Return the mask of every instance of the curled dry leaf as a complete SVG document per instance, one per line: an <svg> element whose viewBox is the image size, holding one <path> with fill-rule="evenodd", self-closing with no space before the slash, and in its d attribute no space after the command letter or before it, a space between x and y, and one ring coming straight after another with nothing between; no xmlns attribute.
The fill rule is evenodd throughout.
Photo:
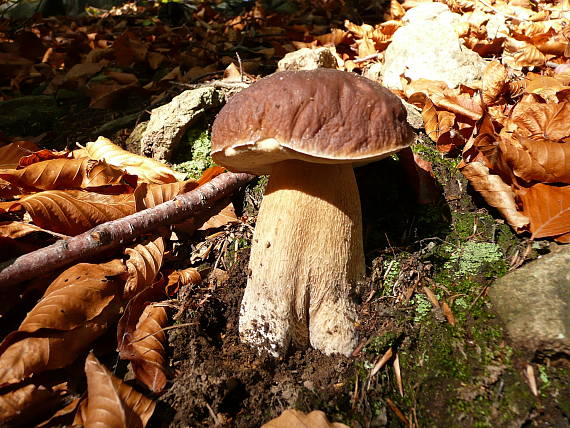
<svg viewBox="0 0 570 428"><path fill-rule="evenodd" d="M564 102L556 104L541 104L534 102L522 102L516 105L509 120L505 123L505 127L508 131L513 130L517 136L522 136L538 140L541 139L557 141L566 141L570 142L570 122L568 119L570 116L570 102Z"/></svg>
<svg viewBox="0 0 570 428"><path fill-rule="evenodd" d="M172 272L168 276L168 281L165 287L167 294L170 296L174 295L181 287L191 284L196 284L200 283L202 279L199 271L195 268L188 268L186 269Z"/></svg>
<svg viewBox="0 0 570 428"><path fill-rule="evenodd" d="M55 190L41 192L28 196L10 204L12 210L21 205L28 213L37 226L59 233L70 235L76 235L84 232L99 224L127 216L135 212L134 194L112 195L105 195L91 192L75 191L61 191Z"/></svg>
<svg viewBox="0 0 570 428"><path fill-rule="evenodd" d="M85 428L144 428L154 411L155 402L146 397L111 374L109 370L99 362L92 353L86 358L85 369L87 380L87 388L88 400L84 423Z"/></svg>
<svg viewBox="0 0 570 428"><path fill-rule="evenodd" d="M0 169L15 169L18 165L20 159L24 156L28 155L33 152L39 150L39 148L35 143L28 141L23 140L11 143L4 146L0 147Z"/></svg>
<svg viewBox="0 0 570 428"><path fill-rule="evenodd" d="M479 162L472 162L462 168L461 172L469 181L476 191L480 193L488 204L496 208L513 228L520 231L528 225L529 221L528 217L519 211L515 202L515 197L511 187L505 184L498 175L491 174L486 166Z"/></svg>
<svg viewBox="0 0 570 428"><path fill-rule="evenodd" d="M118 186L117 192L125 191L136 186L136 177L128 174L119 169L104 162L83 158L85 159L53 159L32 164L22 169L16 170L0 170L0 178L18 186L43 190L66 189L98 189L110 186Z"/></svg>
<svg viewBox="0 0 570 428"><path fill-rule="evenodd" d="M108 139L104 137L100 137L94 142L90 142L85 146L88 156L93 159L99 160L103 160L108 163L124 170L129 174L136 175L140 182L161 184L176 182L179 174L164 164L153 159L131 153L114 144Z"/></svg>
<svg viewBox="0 0 570 428"><path fill-rule="evenodd" d="M187 181L162 184L148 184L144 183L138 186L135 192L136 210L140 211L144 209L155 207L155 206L172 199L176 196L190 191L198 187L199 183L194 180L187 180Z"/></svg>
<svg viewBox="0 0 570 428"><path fill-rule="evenodd" d="M422 110L422 116L427 135L437 144L440 151L448 152L453 145L449 133L453 128L455 121L455 114L447 111L437 111L434 105L430 99L426 98L424 106Z"/></svg>
<svg viewBox="0 0 570 428"><path fill-rule="evenodd" d="M538 183L525 190L520 192L520 197L522 201L524 212L530 219L530 229L533 239L563 235L570 233L570 186L564 186L560 187ZM568 237L564 237L563 242L568 242Z"/></svg>
<svg viewBox="0 0 570 428"><path fill-rule="evenodd" d="M329 422L324 412L320 411L313 411L307 414L306 414L298 410L290 409L284 411L279 417L272 420L261 426L261 428L349 428L347 425L336 422Z"/></svg>
<svg viewBox="0 0 570 428"><path fill-rule="evenodd" d="M513 39L508 37L504 44L505 53L510 55L512 59L512 65L516 67L541 66L546 62L546 58L542 52L533 45L525 41Z"/></svg>
<svg viewBox="0 0 570 428"><path fill-rule="evenodd" d="M43 297L24 320L18 330L8 335L0 346L0 385L19 382L34 374L67 366L113 323L118 319L122 306L120 294L124 281L122 277L126 269L121 261L115 260L104 264L79 264L65 271L49 286Z"/></svg>
<svg viewBox="0 0 570 428"><path fill-rule="evenodd" d="M516 176L527 182L562 183L570 184L570 143L561 143L541 140L537 141L522 137L509 140L502 139L499 143L499 155L502 160Z"/></svg>
<svg viewBox="0 0 570 428"><path fill-rule="evenodd" d="M71 159L72 157L71 152L66 150L62 151L54 151L46 149L42 149L21 157L18 164L18 168L22 168L26 167L35 163L56 159Z"/></svg>
<svg viewBox="0 0 570 428"><path fill-rule="evenodd" d="M123 251L128 257L126 264L128 271L129 277L125 285L124 296L127 300L152 284L162 265L164 253L164 241L162 237L158 237L153 240L137 245L133 248L128 248Z"/></svg>
<svg viewBox="0 0 570 428"><path fill-rule="evenodd" d="M33 421L38 415L55 408L61 403L62 396L65 391L66 384L60 384L52 387L32 383L19 388L10 390L0 395L0 424L8 426L33 426Z"/></svg>
<svg viewBox="0 0 570 428"><path fill-rule="evenodd" d="M132 367L136 378L147 386L153 393L158 393L162 391L166 385L167 380L165 367L166 363L165 357L166 353L165 345L166 341L166 335L164 329L168 322L168 318L166 308L157 304L151 304L146 306L137 324L135 329L126 346L130 351L127 359L131 361Z"/></svg>
<svg viewBox="0 0 570 428"><path fill-rule="evenodd" d="M482 98L485 105L491 105L497 100L503 89L508 79L508 73L505 67L498 61L493 61L488 64L483 73L482 86Z"/></svg>

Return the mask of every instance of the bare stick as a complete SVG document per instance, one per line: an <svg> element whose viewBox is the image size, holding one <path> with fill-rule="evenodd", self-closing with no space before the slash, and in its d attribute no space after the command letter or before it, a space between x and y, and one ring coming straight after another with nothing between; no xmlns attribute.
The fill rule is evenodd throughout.
<svg viewBox="0 0 570 428"><path fill-rule="evenodd" d="M21 256L0 265L0 289L5 288L22 281L27 280L73 263L81 259L88 259L97 255L104 251L125 245L141 234L148 232L160 226L174 224L207 208L217 201L229 195L253 179L253 175L242 173L228 173L220 175L194 190L178 196L171 200L151 208L143 210L128 216L99 225L84 233L68 239L60 240L49 246Z"/></svg>

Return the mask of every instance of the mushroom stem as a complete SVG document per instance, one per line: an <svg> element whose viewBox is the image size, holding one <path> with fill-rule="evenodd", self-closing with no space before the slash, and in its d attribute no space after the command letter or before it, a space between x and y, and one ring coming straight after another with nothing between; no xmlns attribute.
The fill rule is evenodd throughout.
<svg viewBox="0 0 570 428"><path fill-rule="evenodd" d="M309 344L327 354L338 353L350 355L356 343L355 327L356 313L350 294L352 286L363 277L365 269L363 248L360 201L352 165L324 165L292 160L278 163L273 166L265 195L259 212L251 250L248 281L241 307L239 327L242 340L266 348L274 355L284 354L291 342L303 348Z"/></svg>

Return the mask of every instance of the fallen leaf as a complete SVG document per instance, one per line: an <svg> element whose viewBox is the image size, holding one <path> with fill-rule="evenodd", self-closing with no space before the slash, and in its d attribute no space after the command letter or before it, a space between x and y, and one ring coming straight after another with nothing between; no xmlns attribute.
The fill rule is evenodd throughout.
<svg viewBox="0 0 570 428"><path fill-rule="evenodd" d="M497 209L514 229L519 231L524 229L528 225L529 221L528 217L518 210L515 200L515 196L510 186L504 183L500 176L490 173L488 168L480 162L471 162L460 170L476 191L481 194L487 203L491 206Z"/></svg>
<svg viewBox="0 0 570 428"><path fill-rule="evenodd" d="M264 424L261 428L349 428L347 425L336 422L329 422L324 412L320 411L313 411L307 414L304 413L298 410L290 409L284 411L280 416Z"/></svg>
<svg viewBox="0 0 570 428"><path fill-rule="evenodd" d="M10 204L11 209L15 209L19 206L23 207L31 217L34 223L38 226L48 230L73 236L84 232L99 224L135 213L134 195L130 194L118 195L105 195L91 192L75 191L64 191L54 190L41 192L28 196Z"/></svg>
<svg viewBox="0 0 570 428"><path fill-rule="evenodd" d="M120 298L120 292L124 283L123 275L125 268L121 261L115 260L104 264L88 264L84 263L73 266L60 275L48 288L43 297L24 320L18 330L8 335L0 345L0 385L16 383L41 372L65 367L71 363L117 320L122 309L122 302Z"/></svg>
<svg viewBox="0 0 570 428"><path fill-rule="evenodd" d="M126 264L129 275L124 290L124 296L127 300L153 283L157 274L161 269L164 253L164 242L163 238L159 236L153 240L137 245L132 248L127 248L123 251L128 257Z"/></svg>
<svg viewBox="0 0 570 428"><path fill-rule="evenodd" d="M52 159L46 161L34 163L20 170L8 169L0 170L0 178L18 186L43 190L70 189L78 189L93 190L105 188L109 186L118 186L117 192L125 192L127 188L136 186L136 177L128 174L119 169L104 162L87 159Z"/></svg>
<svg viewBox="0 0 570 428"><path fill-rule="evenodd" d="M154 411L156 403L143 395L111 374L109 370L99 362L91 352L86 359L85 368L87 379L87 391L88 397L86 414L84 420L84 428L98 428L102 427L109 428L144 428Z"/></svg>
<svg viewBox="0 0 570 428"><path fill-rule="evenodd" d="M505 67L497 61L493 61L488 64L483 73L482 86L482 98L485 105L491 105L497 100L503 89L508 79L508 73Z"/></svg>
<svg viewBox="0 0 570 428"><path fill-rule="evenodd" d="M546 237L553 237L566 234L570 232L570 186L561 186L561 187L538 183L519 193L523 206L524 213L530 218L530 230L532 234L532 239L536 239Z"/></svg>
<svg viewBox="0 0 570 428"><path fill-rule="evenodd" d="M19 161L22 157L30 154L40 149L35 143L24 140L11 143L4 146L0 147L0 169L15 169L18 165Z"/></svg>

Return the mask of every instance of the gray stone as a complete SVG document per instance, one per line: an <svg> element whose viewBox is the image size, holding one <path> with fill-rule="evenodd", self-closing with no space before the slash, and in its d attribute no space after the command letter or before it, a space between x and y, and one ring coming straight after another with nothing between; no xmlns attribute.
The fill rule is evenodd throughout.
<svg viewBox="0 0 570 428"><path fill-rule="evenodd" d="M542 355L550 355L558 353L564 353L570 355L570 246L562 246L556 251L540 258L510 273L496 281L490 289L489 296L498 314L505 324L510 337L516 345L528 351Z"/></svg>
<svg viewBox="0 0 570 428"><path fill-rule="evenodd" d="M141 154L163 162L170 160L172 153L176 148L187 129L194 124L210 109L219 105L222 101L222 94L213 87L208 86L186 91L177 96L169 103L152 110L150 119L141 139Z"/></svg>
<svg viewBox="0 0 570 428"><path fill-rule="evenodd" d="M477 86L481 79L486 63L477 53L465 47L454 28L455 15L443 3L429 3L409 10L404 17L406 24L395 32L391 43L386 50L383 72L383 84L392 89L402 89L401 79L402 75L412 80L416 80L421 78L444 81L449 87L454 88L461 84ZM417 8L421 8L422 13L418 13Z"/></svg>
<svg viewBox="0 0 570 428"><path fill-rule="evenodd" d="M303 48L285 55L278 63L278 71L297 70L313 70L319 68L337 68L337 60L335 56L335 47L321 47L315 49Z"/></svg>

